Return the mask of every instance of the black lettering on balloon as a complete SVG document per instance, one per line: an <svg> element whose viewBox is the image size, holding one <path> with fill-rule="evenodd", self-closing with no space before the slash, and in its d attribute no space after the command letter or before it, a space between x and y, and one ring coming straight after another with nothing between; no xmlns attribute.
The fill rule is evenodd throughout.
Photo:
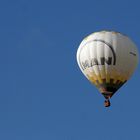
<svg viewBox="0 0 140 140"><path fill-rule="evenodd" d="M101 64L101 65L105 65L106 64L111 65L112 61L112 57L108 57L108 59L104 58L106 57L102 57L100 58Z"/></svg>
<svg viewBox="0 0 140 140"><path fill-rule="evenodd" d="M98 65L98 60L96 58L92 58L91 61L91 66Z"/></svg>
<svg viewBox="0 0 140 140"><path fill-rule="evenodd" d="M92 67L96 65L103 65L107 64L108 65L112 65L112 57L104 58L106 57L100 57L99 61L95 58L90 59L92 60L86 60L83 62L82 63L82 67L83 65L84 69Z"/></svg>

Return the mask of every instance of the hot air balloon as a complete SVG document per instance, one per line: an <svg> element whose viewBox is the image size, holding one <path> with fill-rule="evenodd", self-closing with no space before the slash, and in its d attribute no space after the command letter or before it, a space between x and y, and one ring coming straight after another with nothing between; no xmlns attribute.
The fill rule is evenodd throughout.
<svg viewBox="0 0 140 140"><path fill-rule="evenodd" d="M80 68L82 72L92 84L93 84L98 88L100 92L105 98L105 107L109 107L110 105L110 99L122 85L127 82L132 75L138 63L138 53L137 49L135 45L130 38L125 35L118 32L110 31L99 31L101 32L97 32L93 33L85 38L84 39L81 43L77 51L77 61Z"/></svg>

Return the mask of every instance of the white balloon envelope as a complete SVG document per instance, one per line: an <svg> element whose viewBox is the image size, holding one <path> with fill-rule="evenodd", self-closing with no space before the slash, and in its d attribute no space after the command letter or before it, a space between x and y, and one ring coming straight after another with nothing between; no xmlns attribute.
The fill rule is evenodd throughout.
<svg viewBox="0 0 140 140"><path fill-rule="evenodd" d="M129 37L118 32L110 31L99 31L101 32L96 32L86 37L81 43L77 51L77 61L80 68L83 73L87 78L92 83L96 86L106 99L105 104L106 107L110 106L110 104L109 100L118 89L130 78L134 71L138 63L138 53L137 49L135 45Z"/></svg>

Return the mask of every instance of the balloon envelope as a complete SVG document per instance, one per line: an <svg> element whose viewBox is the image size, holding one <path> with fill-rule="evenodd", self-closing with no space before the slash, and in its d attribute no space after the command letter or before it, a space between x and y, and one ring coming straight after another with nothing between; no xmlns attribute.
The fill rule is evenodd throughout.
<svg viewBox="0 0 140 140"><path fill-rule="evenodd" d="M135 45L127 36L122 34L118 32L110 31L99 31L101 32L96 32L86 37L81 43L77 51L77 61L80 68L83 73L88 79L92 83L95 85L104 96L107 99L111 98L116 91L130 78L134 71L138 63L138 53L137 49Z"/></svg>

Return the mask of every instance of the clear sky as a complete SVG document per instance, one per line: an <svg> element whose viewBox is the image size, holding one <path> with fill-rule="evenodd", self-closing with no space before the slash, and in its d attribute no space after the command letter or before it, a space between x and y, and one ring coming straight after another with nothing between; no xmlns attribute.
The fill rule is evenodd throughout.
<svg viewBox="0 0 140 140"><path fill-rule="evenodd" d="M113 105L109 108L104 108L103 104L104 100L103 96L99 93L97 89L88 82L79 69L76 60L76 52L79 45L84 37L93 32L106 29L119 31L129 36L137 45L140 50L140 0L69 0L69 1L63 0L4 0L0 2L0 139L3 140L140 140L140 94L139 90L140 82L139 65L133 76L113 97L111 101Z"/></svg>

